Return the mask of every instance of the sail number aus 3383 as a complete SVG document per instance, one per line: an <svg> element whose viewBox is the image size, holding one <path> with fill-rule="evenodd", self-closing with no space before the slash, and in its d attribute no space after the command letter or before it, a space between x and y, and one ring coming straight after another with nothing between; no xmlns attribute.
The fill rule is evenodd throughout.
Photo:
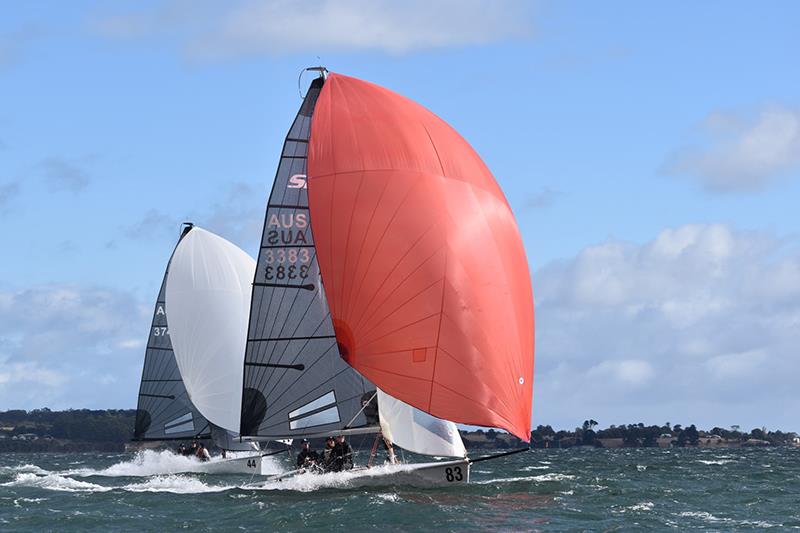
<svg viewBox="0 0 800 533"><path fill-rule="evenodd" d="M267 264L265 268L265 280L283 280L306 279L309 275L309 264L311 260L311 252L306 248L300 248L298 249L278 249L274 250L270 249L265 252L265 257Z"/></svg>

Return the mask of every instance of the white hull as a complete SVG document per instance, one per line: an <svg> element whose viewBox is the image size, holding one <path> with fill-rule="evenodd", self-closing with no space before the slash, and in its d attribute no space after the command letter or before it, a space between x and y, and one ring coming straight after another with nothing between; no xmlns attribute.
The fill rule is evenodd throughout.
<svg viewBox="0 0 800 533"><path fill-rule="evenodd" d="M355 487L397 485L424 487L460 485L469 483L470 473L470 462L466 459L459 460L395 465L386 465L370 468L358 468L348 471L333 473L318 474L305 471L295 471L282 475L274 476L264 484L270 488L280 488L283 484L288 488L303 485L303 478L307 481L313 479L315 484L321 488L326 485Z"/></svg>
<svg viewBox="0 0 800 533"><path fill-rule="evenodd" d="M230 458L226 459L213 460L201 463L196 467L191 470L197 472L212 474L241 474L260 475L262 472L261 468L262 464L262 456L259 454L251 456Z"/></svg>

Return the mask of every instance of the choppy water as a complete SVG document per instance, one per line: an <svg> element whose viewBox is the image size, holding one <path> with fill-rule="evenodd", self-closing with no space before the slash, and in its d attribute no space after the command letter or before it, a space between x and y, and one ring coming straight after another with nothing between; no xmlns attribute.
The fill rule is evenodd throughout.
<svg viewBox="0 0 800 533"><path fill-rule="evenodd" d="M133 454L9 454L0 458L0 530L5 531L204 531L334 529L348 533L381 527L386 531L406 530L473 531L479 530L530 531L590 530L594 531L677 530L752 530L800 528L800 449L772 449L742 450L539 450L474 465L470 486L421 489L409 487L350 488L345 475L307 476L287 484L269 484L259 489L250 488L249 477L194 474L163 474L180 468L187 459L164 452ZM264 472L280 472L292 468L285 459L266 458Z"/></svg>

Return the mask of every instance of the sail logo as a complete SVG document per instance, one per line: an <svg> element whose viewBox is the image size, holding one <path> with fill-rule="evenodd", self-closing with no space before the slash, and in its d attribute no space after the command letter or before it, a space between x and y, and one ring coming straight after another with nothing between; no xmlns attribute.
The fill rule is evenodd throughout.
<svg viewBox="0 0 800 533"><path fill-rule="evenodd" d="M290 176L288 181L287 188L292 189L307 189L307 174L295 174Z"/></svg>

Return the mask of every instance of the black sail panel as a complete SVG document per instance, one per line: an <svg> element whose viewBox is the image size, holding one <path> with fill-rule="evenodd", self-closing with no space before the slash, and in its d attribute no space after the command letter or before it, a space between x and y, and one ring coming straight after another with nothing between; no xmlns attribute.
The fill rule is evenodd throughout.
<svg viewBox="0 0 800 533"><path fill-rule="evenodd" d="M306 179L307 150L313 111L324 80L318 77L311 85L287 136L268 204L254 283L244 373L241 432L243 436L278 438L321 434L349 427L361 427L371 423L362 410L362 402L372 397L375 387L348 365L340 356L320 276L310 225Z"/></svg>
<svg viewBox="0 0 800 533"><path fill-rule="evenodd" d="M206 420L192 405L181 377L170 341L165 308L165 300L166 272L157 300L147 344L143 371L139 394L134 433L134 440L153 440L191 438L199 434L207 435L210 431Z"/></svg>

